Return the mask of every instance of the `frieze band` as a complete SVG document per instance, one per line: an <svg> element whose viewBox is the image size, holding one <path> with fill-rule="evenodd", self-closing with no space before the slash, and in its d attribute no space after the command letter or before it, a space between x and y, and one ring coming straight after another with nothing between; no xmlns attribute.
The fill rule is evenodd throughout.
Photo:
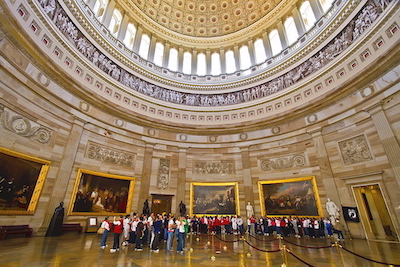
<svg viewBox="0 0 400 267"><path fill-rule="evenodd" d="M160 87L145 81L128 72L124 69L116 64L93 45L74 24L58 2L45 0L38 0L43 10L50 18L55 25L78 50L84 56L105 73L122 84L136 91L154 98L168 102L192 106L221 106L237 104L251 101L265 97L289 87L322 68L349 47L361 34L367 30L388 5L380 6L370 0L349 24L327 45L316 54L297 67L282 75L272 80L257 86L235 92L220 94L197 94L185 93Z"/></svg>

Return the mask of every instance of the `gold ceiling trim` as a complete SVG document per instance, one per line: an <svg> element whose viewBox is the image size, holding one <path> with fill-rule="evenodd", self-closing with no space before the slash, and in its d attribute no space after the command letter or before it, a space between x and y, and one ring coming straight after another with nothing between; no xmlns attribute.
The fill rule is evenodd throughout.
<svg viewBox="0 0 400 267"><path fill-rule="evenodd" d="M193 46L194 43L198 49L217 48L230 44L238 43L263 33L265 29L275 24L281 17L279 15L288 11L299 1L295 0L283 0L262 18L247 27L235 32L220 36L213 37L205 36L189 36L175 32L149 18L142 10L132 3L132 0L122 0L117 3L125 10L130 13L135 14L134 18L138 24L144 27L146 31L168 40L172 43L175 41L179 41L181 45Z"/></svg>

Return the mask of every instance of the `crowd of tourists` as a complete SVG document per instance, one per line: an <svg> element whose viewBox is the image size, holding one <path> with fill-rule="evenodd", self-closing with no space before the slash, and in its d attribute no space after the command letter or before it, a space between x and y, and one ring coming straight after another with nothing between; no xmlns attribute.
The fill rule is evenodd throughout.
<svg viewBox="0 0 400 267"><path fill-rule="evenodd" d="M165 250L170 252L174 251L173 242L176 238L176 252L183 254L186 249L186 236L189 234L220 234L245 235L243 234L273 236L279 235L284 237L293 236L297 238L329 238L333 237L333 232L337 233L338 240L345 240L338 222L331 222L329 218L285 217L269 217L265 216L257 219L253 216L244 220L241 216L209 216L197 217L181 216L175 217L171 214L159 214L141 215L134 213L131 215L121 216L110 220L107 216L101 225L103 231L101 241L101 248L104 249L108 246L106 243L109 232L113 232L113 245L109 252L114 253L120 250L120 245L125 246L134 246L136 251L142 251L144 246L149 246L151 252L158 253L160 250L160 242L166 242Z"/></svg>

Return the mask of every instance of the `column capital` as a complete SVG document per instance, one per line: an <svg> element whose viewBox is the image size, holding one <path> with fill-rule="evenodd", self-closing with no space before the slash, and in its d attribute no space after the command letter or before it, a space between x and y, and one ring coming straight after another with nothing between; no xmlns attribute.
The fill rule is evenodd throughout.
<svg viewBox="0 0 400 267"><path fill-rule="evenodd" d="M312 137L316 137L322 135L322 128L320 127L313 129L307 131L307 133L311 135Z"/></svg>
<svg viewBox="0 0 400 267"><path fill-rule="evenodd" d="M382 103L380 102L378 102L374 104L373 105L368 107L363 110L371 115L373 115L381 111L383 111Z"/></svg>

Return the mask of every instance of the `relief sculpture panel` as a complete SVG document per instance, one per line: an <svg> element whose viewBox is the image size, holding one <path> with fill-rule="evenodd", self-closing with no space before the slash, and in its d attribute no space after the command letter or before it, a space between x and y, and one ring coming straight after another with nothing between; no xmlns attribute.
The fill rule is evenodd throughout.
<svg viewBox="0 0 400 267"><path fill-rule="evenodd" d="M297 155L293 155L281 157L273 158L262 160L261 161L261 168L263 171L267 171L273 169L285 169L295 167L300 167L305 165L306 163L306 159L304 154L299 154Z"/></svg>
<svg viewBox="0 0 400 267"><path fill-rule="evenodd" d="M365 136L363 134L358 136L342 141L338 143L340 151L343 161L344 165L350 165L359 163L372 160L373 159L371 151Z"/></svg>

